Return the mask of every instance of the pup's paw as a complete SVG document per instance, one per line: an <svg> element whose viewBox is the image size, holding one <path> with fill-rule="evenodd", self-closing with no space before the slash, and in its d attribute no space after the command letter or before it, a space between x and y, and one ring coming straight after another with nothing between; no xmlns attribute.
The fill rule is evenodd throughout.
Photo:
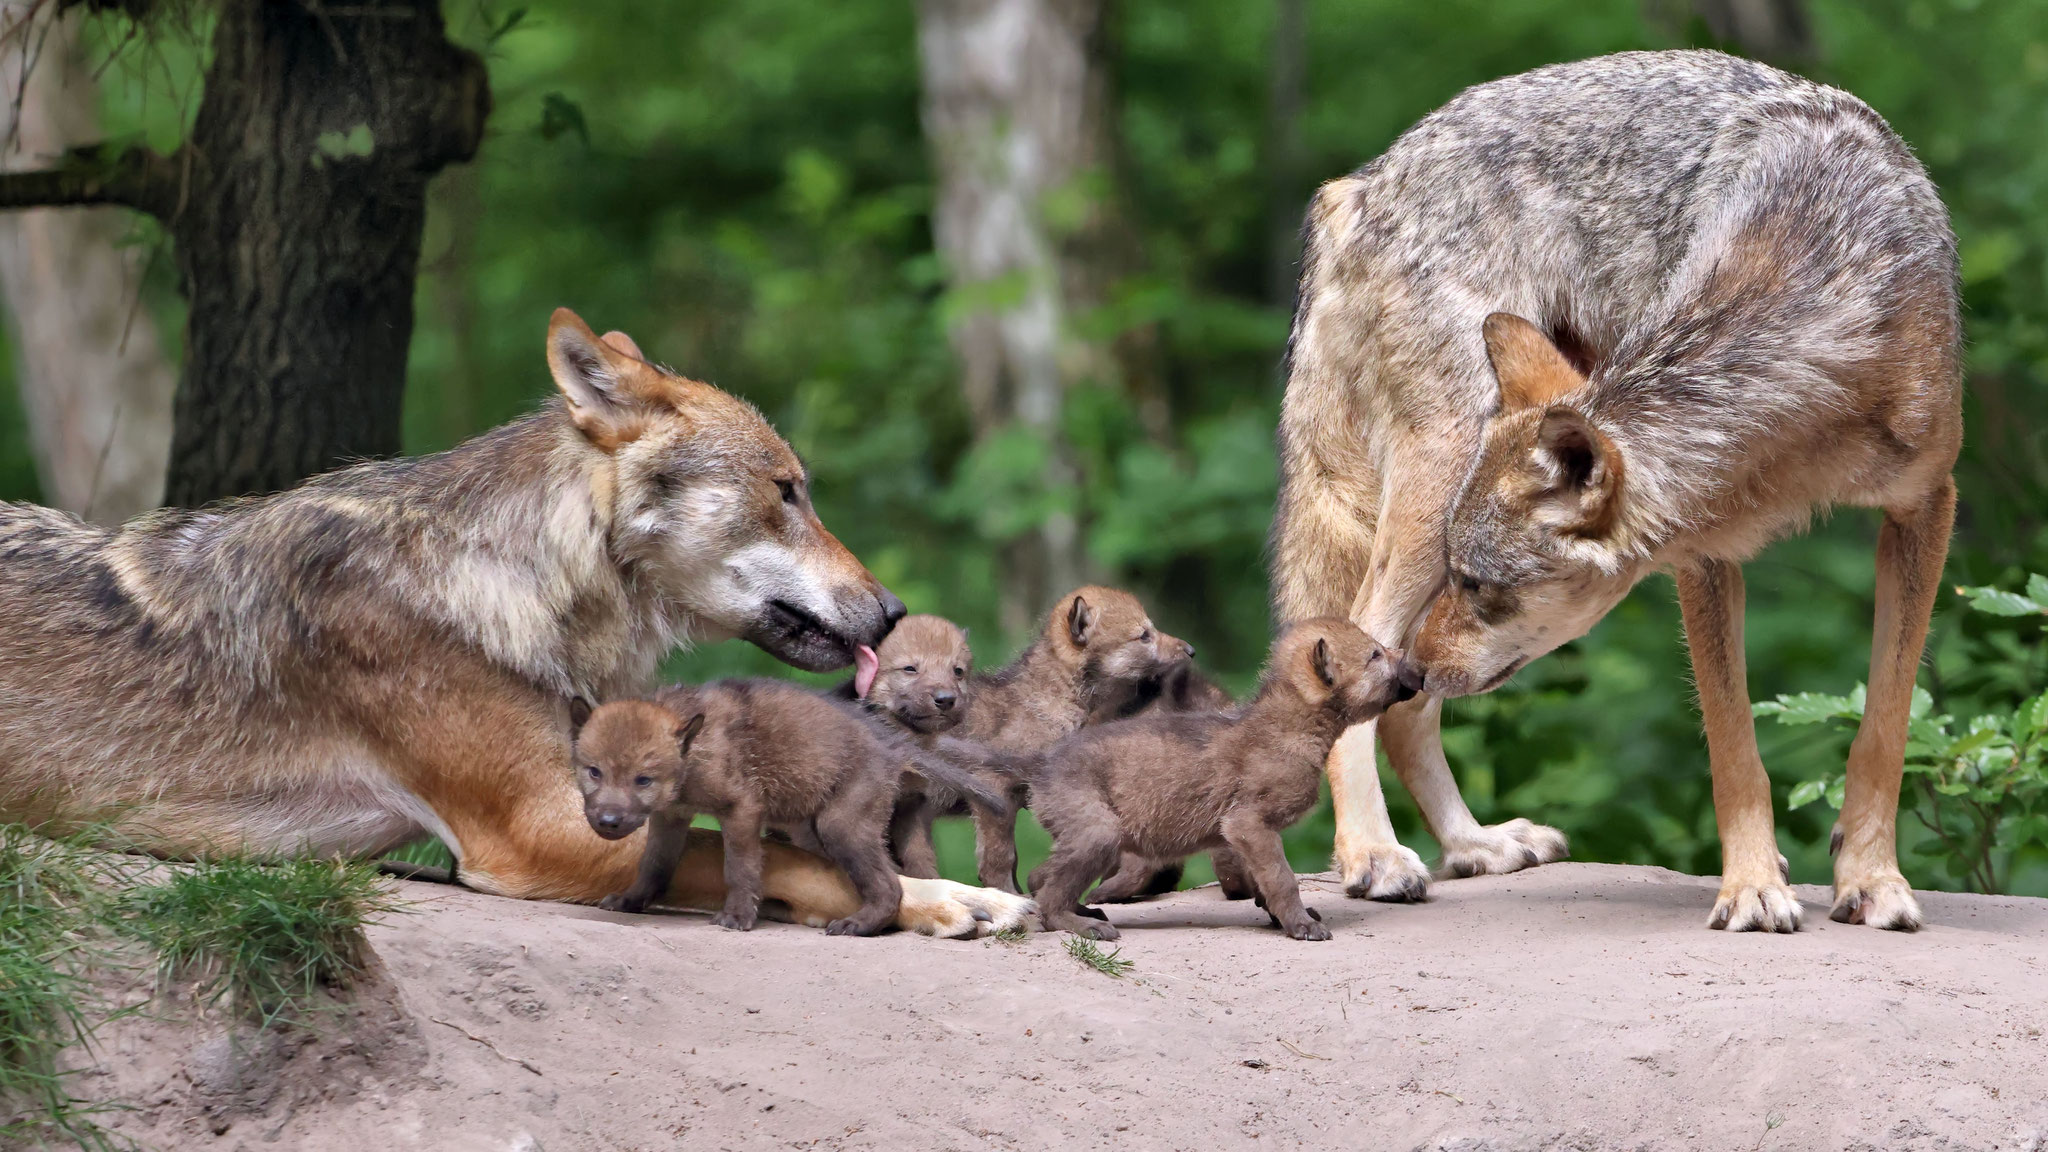
<svg viewBox="0 0 2048 1152"><path fill-rule="evenodd" d="M1915 931L1923 924L1922 912L1906 881L1896 871L1889 873L1872 873L1859 880L1838 879L1830 918L1837 922L1867 925L1890 930Z"/></svg>
<svg viewBox="0 0 2048 1152"><path fill-rule="evenodd" d="M1331 939L1331 931L1317 918L1305 918L1299 922L1286 928L1287 934L1291 939L1309 941L1325 941Z"/></svg>
<svg viewBox="0 0 2048 1152"><path fill-rule="evenodd" d="M944 938L973 938L984 924L990 932L1027 929L1037 907L1030 898L944 880L901 877L902 896L895 924L902 930Z"/></svg>
<svg viewBox="0 0 2048 1152"><path fill-rule="evenodd" d="M1488 874L1503 874L1562 859L1568 854L1568 841L1562 832L1518 817L1502 824L1483 827L1473 836L1445 843L1437 878L1460 878Z"/></svg>
<svg viewBox="0 0 2048 1152"><path fill-rule="evenodd" d="M1064 930L1078 936L1100 941L1114 941L1120 937L1120 931L1106 921L1097 921L1080 919L1060 926L1060 930Z"/></svg>
<svg viewBox="0 0 2048 1152"><path fill-rule="evenodd" d="M626 893L611 893L600 901L598 906L602 910L637 914L644 911L647 901L633 898Z"/></svg>
<svg viewBox="0 0 2048 1152"><path fill-rule="evenodd" d="M1417 853L1401 844L1373 844L1362 849L1340 853L1338 862L1348 896L1390 902L1419 902L1427 898L1429 874Z"/></svg>
<svg viewBox="0 0 2048 1152"><path fill-rule="evenodd" d="M1707 927L1732 931L1764 931L1786 933L1795 932L1800 925L1801 908L1789 886L1774 882L1761 884L1727 883L1721 889Z"/></svg>
<svg viewBox="0 0 2048 1152"><path fill-rule="evenodd" d="M738 931L750 931L755 925L757 917L756 910L724 910L712 918L712 924L723 929Z"/></svg>
<svg viewBox="0 0 2048 1152"><path fill-rule="evenodd" d="M836 936L844 935L861 936L875 936L883 926L871 923L852 917L831 920L824 929L826 934Z"/></svg>

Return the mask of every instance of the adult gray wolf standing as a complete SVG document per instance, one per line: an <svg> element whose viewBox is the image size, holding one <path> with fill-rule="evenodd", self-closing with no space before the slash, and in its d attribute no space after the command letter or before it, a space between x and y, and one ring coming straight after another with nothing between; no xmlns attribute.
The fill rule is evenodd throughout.
<svg viewBox="0 0 2048 1152"><path fill-rule="evenodd" d="M1646 573L1675 573L1705 724L1725 868L1710 927L1791 932L1801 918L1775 845L1770 794L1749 714L1742 645L1743 561L1829 504L1882 509L1868 708L1849 756L1847 793L1836 839L1834 919L1911 930L1922 916L1897 866L1895 824L1910 696L1951 527L1961 417L1956 258L1945 211L1921 166L1879 116L1851 95L1716 52L1627 53L1544 69L1468 89L1360 171L1324 185L1310 208L1280 434L1283 483L1274 535L1274 597L1281 622L1338 612L1424 665L1426 694L1377 721L1390 761L1443 846L1446 874L1508 871L1561 857L1564 837L1525 820L1482 828L1460 799L1439 742L1440 700L1495 688L1531 659L1587 631ZM1339 742L1327 765L1337 808L1336 856L1351 894L1416 899L1427 885L1419 858L1395 842L1374 768L1374 728L1360 725Z"/></svg>
<svg viewBox="0 0 2048 1152"><path fill-rule="evenodd" d="M633 694L649 688L659 658L675 644L744 637L791 664L818 671L848 665L857 646L875 644L905 609L817 520L803 464L757 411L739 398L649 364L623 333L599 338L566 308L552 317L547 360L562 396L532 415L436 456L368 463L316 478L288 492L200 509L155 511L111 532L33 505L0 504L0 817L57 829L104 823L118 840L166 855L377 853L431 831L455 850L462 882L490 893L594 903L633 880L641 838L604 841L587 829L569 767L569 701ZM905 880L900 926L948 936L1022 923L1028 900L938 880ZM852 913L860 898L838 868L792 847L769 845L762 893L798 921L821 925ZM717 908L724 896L719 838L697 833L670 889L675 902Z"/></svg>

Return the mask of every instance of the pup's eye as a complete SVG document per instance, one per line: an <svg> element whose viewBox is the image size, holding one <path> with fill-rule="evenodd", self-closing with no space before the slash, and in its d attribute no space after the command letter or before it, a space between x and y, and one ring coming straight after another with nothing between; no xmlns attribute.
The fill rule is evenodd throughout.
<svg viewBox="0 0 2048 1152"><path fill-rule="evenodd" d="M1457 579L1460 589L1466 593L1476 595L1481 589L1481 581L1476 577L1469 574L1460 574Z"/></svg>
<svg viewBox="0 0 2048 1152"><path fill-rule="evenodd" d="M963 667L955 667L952 672L956 678L964 678L966 671Z"/></svg>
<svg viewBox="0 0 2048 1152"><path fill-rule="evenodd" d="M908 674L916 674L918 670L916 666L912 665L913 666L904 666L899 670Z"/></svg>
<svg viewBox="0 0 2048 1152"><path fill-rule="evenodd" d="M796 482L785 480L780 480L776 482L783 502L787 504L795 504L799 500Z"/></svg>
<svg viewBox="0 0 2048 1152"><path fill-rule="evenodd" d="M1153 633L1151 629L1147 628L1140 633L1139 638L1140 642L1150 642L1153 637Z"/></svg>
<svg viewBox="0 0 2048 1152"><path fill-rule="evenodd" d="M655 781L650 777L645 775L635 776L634 782L636 787L645 787L649 786Z"/></svg>
<svg viewBox="0 0 2048 1152"><path fill-rule="evenodd" d="M1385 654L1383 650L1376 649L1371 652L1367 663L1377 662L1383 659Z"/></svg>
<svg viewBox="0 0 2048 1152"><path fill-rule="evenodd" d="M593 781L601 781L602 775L600 769L595 766L586 766L586 772Z"/></svg>

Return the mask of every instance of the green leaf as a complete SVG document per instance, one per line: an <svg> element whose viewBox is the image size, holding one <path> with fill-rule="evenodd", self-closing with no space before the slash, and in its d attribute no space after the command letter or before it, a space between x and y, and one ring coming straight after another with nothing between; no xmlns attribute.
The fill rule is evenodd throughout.
<svg viewBox="0 0 2048 1152"><path fill-rule="evenodd" d="M336 161L367 158L375 152L375 136L368 123L358 123L346 132L334 131L323 132L315 139L315 155L310 159L314 168L322 168L329 159Z"/></svg>
<svg viewBox="0 0 2048 1152"><path fill-rule="evenodd" d="M2040 604L2048 604L2048 574L2034 573L2029 576L2027 587L2027 596Z"/></svg>
<svg viewBox="0 0 2048 1152"><path fill-rule="evenodd" d="M1921 718L1927 716L1931 711L1934 703L1931 693L1924 688L1916 684L1914 688L1909 713L1910 718Z"/></svg>
<svg viewBox="0 0 2048 1152"><path fill-rule="evenodd" d="M1848 697L1811 693L1778 696L1774 701L1760 702L1752 706L1756 716L1772 715L1785 724L1808 724L1837 719L1855 720L1861 717L1863 709L1863 689L1860 684L1855 693Z"/></svg>
<svg viewBox="0 0 2048 1152"><path fill-rule="evenodd" d="M1839 776L1832 779L1828 784L1825 795L1827 804L1839 811L1844 804L1846 780L1846 776Z"/></svg>
<svg viewBox="0 0 2048 1152"><path fill-rule="evenodd" d="M585 116L580 107L559 92L547 92L542 99L542 113L539 131L543 140L552 141L572 131L587 148L590 142Z"/></svg>
<svg viewBox="0 0 2048 1152"><path fill-rule="evenodd" d="M1827 781L1816 779L1801 782L1792 788L1787 800L1788 809L1796 809L1804 807L1822 798Z"/></svg>
<svg viewBox="0 0 2048 1152"><path fill-rule="evenodd" d="M1958 593L1967 597L1974 609L1991 615L2013 617L2048 613L2048 603L2043 603L2018 592L2011 592L1988 586L1974 587L1958 587Z"/></svg>

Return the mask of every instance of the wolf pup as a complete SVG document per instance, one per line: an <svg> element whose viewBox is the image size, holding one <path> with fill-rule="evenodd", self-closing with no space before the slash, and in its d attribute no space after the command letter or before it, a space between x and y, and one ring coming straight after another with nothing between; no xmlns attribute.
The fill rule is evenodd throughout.
<svg viewBox="0 0 2048 1152"><path fill-rule="evenodd" d="M431 833L454 851L462 884L506 896L592 902L630 882L640 845L589 836L567 777L569 698L641 694L671 647L743 637L787 662L816 671L847 666L858 646L877 642L905 609L818 520L803 462L744 399L650 363L622 333L599 336L565 308L549 323L544 348L559 396L534 413L435 456L359 463L284 492L197 509L160 509L112 531L30 505L0 504L0 818L59 829L101 825L115 842L178 858L228 851L272 856L378 853ZM899 924L950 936L1023 921L1027 902L989 890L920 879L906 883ZM819 924L851 914L860 896L827 860L777 845L765 865L766 894L799 921ZM724 895L718 835L698 832L672 888L678 902L717 908Z"/></svg>
<svg viewBox="0 0 2048 1152"><path fill-rule="evenodd" d="M961 740L986 747L999 755L1037 754L1088 723L1116 715L1135 700L1147 682L1158 679L1193 651L1185 642L1157 630L1138 598L1116 589L1088 585L1065 596L1048 615L1039 638L1005 668L969 680L975 702L955 732ZM1007 810L975 810L978 874L983 885L1016 893L1015 809L1022 804L1022 782L1013 780Z"/></svg>
<svg viewBox="0 0 2048 1152"><path fill-rule="evenodd" d="M1414 695L1420 678L1346 619L1324 618L1293 624L1275 643L1261 690L1240 713L1153 713L1082 730L1050 749L1027 772L1032 808L1054 839L1051 855L1029 878L1045 927L1100 939L1116 939L1116 929L1079 903L1090 884L1117 866L1120 851L1151 858L1179 857L1225 844L1234 852L1275 923L1297 940L1325 940L1330 933L1301 901L1298 885L1284 854L1279 833L1310 811L1318 800L1323 762L1341 732Z"/></svg>
<svg viewBox="0 0 2048 1152"><path fill-rule="evenodd" d="M1743 561L1835 503L1881 509L1868 706L1848 758L1846 797L1835 836L1834 920L1915 929L1922 914L1897 865L1896 815L1912 690L1951 529L1962 412L1957 256L1946 213L1919 162L1877 114L1850 94L1716 52L1628 53L1546 68L1472 88L1418 124L1369 166L1324 186L1310 208L1279 439L1283 479L1271 554L1277 619L1340 613L1426 666L1426 695L1377 722L1392 766L1416 799L1452 875L1508 871L1562 856L1564 837L1525 820L1481 828L1459 797L1438 737L1441 699L1494 689L1530 660L1587 631L1648 572L1674 571L1704 719L1724 863L1710 928L1794 931L1802 912L1779 867L1769 784L1755 741L1743 660ZM1413 899L1427 887L1420 860L1394 840L1375 768L1374 731L1362 728L1338 743L1328 768L1337 812L1336 859L1351 894Z"/></svg>
<svg viewBox="0 0 2048 1152"><path fill-rule="evenodd" d="M941 617L921 614L904 617L876 648L856 652L856 676L833 692L834 697L861 702L878 721L897 729L929 751L936 744L935 737L955 727L970 708L974 692L969 677L973 659L964 629ZM934 812L972 805L966 798L914 770L904 772L890 825L889 844L901 875L936 878L939 874L932 834ZM983 814L982 822L994 821L994 814Z"/></svg>
<svg viewBox="0 0 2048 1152"><path fill-rule="evenodd" d="M826 924L828 934L875 935L895 919L902 892L883 841L905 760L982 803L1000 806L1003 799L948 763L875 730L856 711L791 684L773 680L729 680L706 685L665 687L652 700L615 701L591 711L579 700L572 707L574 765L588 823L605 840L618 840L649 824L636 879L628 890L604 898L604 908L637 913L666 893L686 845L691 819L699 812L718 817L724 837L725 900L714 924L743 931L753 928L762 897L763 830L787 830L800 845L813 846L842 869L862 898L857 911Z"/></svg>

